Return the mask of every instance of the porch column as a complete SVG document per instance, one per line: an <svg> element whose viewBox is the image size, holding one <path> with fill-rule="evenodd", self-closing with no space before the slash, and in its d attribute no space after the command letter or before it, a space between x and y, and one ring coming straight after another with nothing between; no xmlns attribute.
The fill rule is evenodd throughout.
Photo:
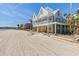
<svg viewBox="0 0 79 59"><path fill-rule="evenodd" d="M41 25L39 29L40 31L41 33L42 31L42 27Z"/></svg>
<svg viewBox="0 0 79 59"><path fill-rule="evenodd" d="M55 33L53 34L56 34L56 23L55 26Z"/></svg>
<svg viewBox="0 0 79 59"><path fill-rule="evenodd" d="M41 26L41 32L45 31L44 30L44 26Z"/></svg>
<svg viewBox="0 0 79 59"><path fill-rule="evenodd" d="M45 32L47 32L47 26L45 26Z"/></svg>
<svg viewBox="0 0 79 59"><path fill-rule="evenodd" d="M60 34L61 32L62 28L61 30L61 24L60 27Z"/></svg>
<svg viewBox="0 0 79 59"><path fill-rule="evenodd" d="M41 33L42 31L42 25L41 27Z"/></svg>
<svg viewBox="0 0 79 59"><path fill-rule="evenodd" d="M39 31L38 26L36 27L37 29L37 33Z"/></svg>
<svg viewBox="0 0 79 59"><path fill-rule="evenodd" d="M51 31L53 34L53 25L51 25Z"/></svg>
<svg viewBox="0 0 79 59"><path fill-rule="evenodd" d="M49 25L47 25L47 33L49 33Z"/></svg>
<svg viewBox="0 0 79 59"><path fill-rule="evenodd" d="M63 28L62 30L62 24L61 27L61 34L62 32Z"/></svg>
<svg viewBox="0 0 79 59"><path fill-rule="evenodd" d="M65 27L65 34L67 30L67 29L66 25L64 25Z"/></svg>
<svg viewBox="0 0 79 59"><path fill-rule="evenodd" d="M65 27L65 33L66 31L66 25L64 25Z"/></svg>

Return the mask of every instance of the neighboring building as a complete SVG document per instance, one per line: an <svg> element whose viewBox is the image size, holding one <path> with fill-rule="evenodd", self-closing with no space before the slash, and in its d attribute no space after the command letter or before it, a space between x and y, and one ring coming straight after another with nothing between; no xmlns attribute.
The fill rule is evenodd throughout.
<svg viewBox="0 0 79 59"><path fill-rule="evenodd" d="M45 8L41 7L38 14L36 15L34 12L32 20L33 21L33 25L34 29L38 32L50 32L55 34L58 33L65 33L67 30L67 26L65 18L63 18L63 17L60 10L59 9L53 10L51 8L47 7Z"/></svg>
<svg viewBox="0 0 79 59"><path fill-rule="evenodd" d="M26 23L24 26L25 29L32 29L32 24L30 23Z"/></svg>

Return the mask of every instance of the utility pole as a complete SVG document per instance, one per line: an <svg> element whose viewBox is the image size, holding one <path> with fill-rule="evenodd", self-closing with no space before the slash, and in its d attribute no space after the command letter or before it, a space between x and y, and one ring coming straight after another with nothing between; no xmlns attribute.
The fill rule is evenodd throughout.
<svg viewBox="0 0 79 59"><path fill-rule="evenodd" d="M72 27L71 23L72 19L72 0L70 0L70 20L69 18L70 22L70 32L72 32Z"/></svg>

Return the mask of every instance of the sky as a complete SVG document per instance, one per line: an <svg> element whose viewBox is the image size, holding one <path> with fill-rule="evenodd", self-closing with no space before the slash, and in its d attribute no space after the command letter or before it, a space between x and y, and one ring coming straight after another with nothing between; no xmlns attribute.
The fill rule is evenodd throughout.
<svg viewBox="0 0 79 59"><path fill-rule="evenodd" d="M60 9L63 15L65 13L69 14L70 10L69 9L69 3L10 3L12 4L8 3L0 3L0 27L6 26L13 27L17 26L17 24L24 24L30 21L28 20L31 19L34 12L35 13L37 14L39 11L40 7L49 7L53 9L53 10L58 9ZM79 7L79 4L78 3L74 3L73 5L72 3L72 13L74 14Z"/></svg>

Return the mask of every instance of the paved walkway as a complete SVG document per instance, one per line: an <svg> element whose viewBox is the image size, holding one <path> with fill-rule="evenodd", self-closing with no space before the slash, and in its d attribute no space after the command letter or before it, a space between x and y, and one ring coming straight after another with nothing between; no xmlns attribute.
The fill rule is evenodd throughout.
<svg viewBox="0 0 79 59"><path fill-rule="evenodd" d="M43 55L48 56L54 56L69 55L79 55L79 44L69 42L64 40L58 39L54 37L49 37L46 35L40 34L42 33L37 33L33 35L31 35L31 33L26 31L16 30L7 30L5 31L0 31L0 55L4 56L7 55L18 56L16 55L21 56L29 56L27 55L32 56L37 56L35 55L40 56L45 56Z"/></svg>

